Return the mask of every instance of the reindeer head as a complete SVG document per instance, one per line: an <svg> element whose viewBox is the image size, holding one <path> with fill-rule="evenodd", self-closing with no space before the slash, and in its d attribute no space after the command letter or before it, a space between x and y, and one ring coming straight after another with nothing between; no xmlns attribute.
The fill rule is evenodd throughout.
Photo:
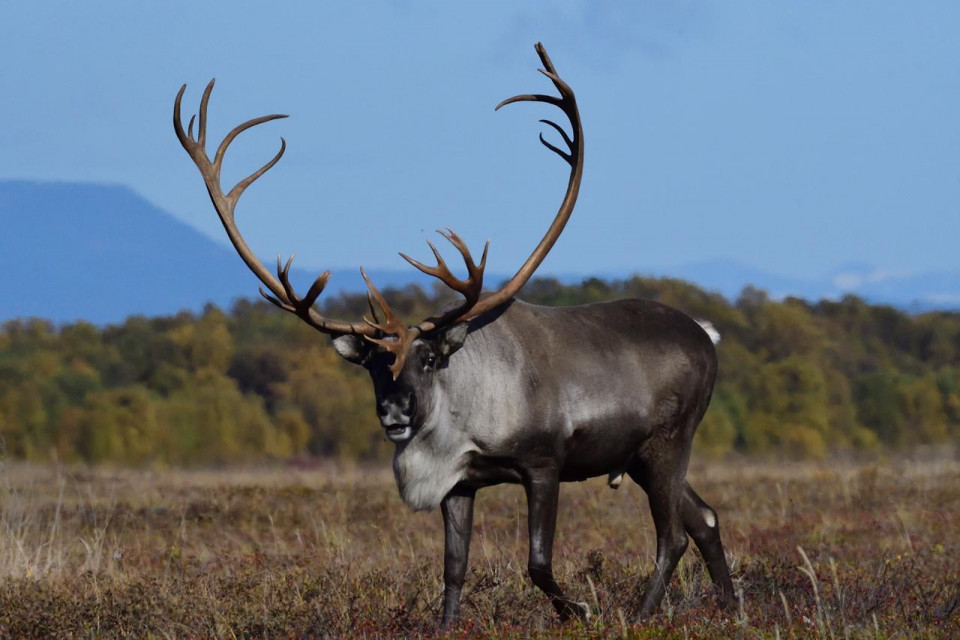
<svg viewBox="0 0 960 640"><path fill-rule="evenodd" d="M407 348L401 369L394 375L395 355L378 345L348 333L331 340L337 353L349 361L364 367L371 376L374 388L377 414L388 438L397 443L408 440L423 427L426 416L431 415L440 381L436 378L450 365L451 356L463 346L469 329L468 323L462 322L434 330L429 334L416 337Z"/></svg>

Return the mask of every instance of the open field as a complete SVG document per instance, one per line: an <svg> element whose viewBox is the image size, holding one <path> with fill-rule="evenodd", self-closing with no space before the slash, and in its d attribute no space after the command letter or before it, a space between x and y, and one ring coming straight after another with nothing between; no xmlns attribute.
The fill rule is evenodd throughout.
<svg viewBox="0 0 960 640"><path fill-rule="evenodd" d="M199 471L119 471L27 466L5 463L0 469L0 632L3 637L120 637L435 636L441 594L442 522L438 513L411 513L399 500L389 471L341 468ZM472 637L531 636L674 638L793 638L960 637L960 462L944 459L922 462L899 460L871 464L730 462L691 465L691 482L718 513L741 605L719 613L712 604L710 582L694 549L687 552L659 615L641 625L635 623L640 579L651 569L655 542L644 493L628 481L616 492L599 480L563 486L555 563L560 583L596 613L588 624L557 624L547 599L532 587L525 575L526 537L524 496L518 487L497 487L479 493L470 571L464 597L464 623L454 635Z"/></svg>

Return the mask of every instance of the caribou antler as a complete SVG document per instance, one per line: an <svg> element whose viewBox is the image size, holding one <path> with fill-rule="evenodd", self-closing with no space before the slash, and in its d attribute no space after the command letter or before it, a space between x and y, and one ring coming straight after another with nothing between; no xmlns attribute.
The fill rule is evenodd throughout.
<svg viewBox="0 0 960 640"><path fill-rule="evenodd" d="M278 256L276 279L250 249L235 224L235 207L240 197L247 188L280 160L286 148L285 140L281 137L281 148L269 162L234 186L228 193L224 195L220 182L222 162L229 146L240 133L257 125L288 116L277 114L263 116L249 120L237 126L228 133L218 147L213 160L208 157L205 147L208 103L216 80L212 79L203 92L199 112L197 138L193 138L193 125L196 118L192 117L185 132L182 124L181 103L187 85L182 86L175 99L173 115L173 123L177 137L200 171L212 202L231 242L242 259L272 294L268 294L261 286L260 292L265 298L280 308L295 314L316 329L326 333L351 334L376 337L376 329L364 323L351 323L327 319L312 307L330 279L329 271L320 274L303 298L297 297L289 280L289 272L293 259L292 255L282 270Z"/></svg>
<svg viewBox="0 0 960 640"><path fill-rule="evenodd" d="M572 127L572 137L559 125L549 120L540 120L557 131L569 149L564 151L549 142L540 133L540 140L547 148L561 156L572 167L566 194L552 223L538 245L513 277L494 293L481 297L489 240L477 265L463 240L450 229L438 232L460 252L467 270L467 277L462 280L455 277L435 246L427 241L438 263L435 267L428 266L401 253L402 257L421 272L433 276L465 298L461 305L409 327L400 321L363 270L361 272L369 290L368 298L372 319L363 318L363 322L347 322L327 319L314 306L330 278L330 271L321 272L304 297L297 296L289 279L293 256L282 266L279 256L275 278L249 248L235 224L235 207L241 195L250 185L278 162L287 146L281 137L281 148L270 161L224 194L220 182L221 165L228 147L240 133L257 125L287 116L276 114L259 117L240 124L228 133L218 147L213 160L208 157L205 149L208 102L214 86L214 79L207 85L200 103L197 137L193 137L194 117L184 132L180 112L186 85L179 90L174 103L173 122L177 137L200 171L213 204L232 244L242 259L269 291L260 288L261 294L276 306L297 316L319 331L332 334L351 334L359 336L395 355L390 367L394 380L398 377L413 341L421 335L456 322L465 321L491 310L513 298L534 273L556 241L573 211L582 177L583 148L581 123L574 93L560 77L542 45L537 43L536 50L544 66L540 71L552 81L560 97L536 94L515 96L500 103L495 109L517 102L543 102L559 107L569 119ZM374 303L380 307L385 319L380 322Z"/></svg>
<svg viewBox="0 0 960 640"><path fill-rule="evenodd" d="M559 107L569 119L573 132L572 137L558 124L550 120L539 120L558 132L568 148L568 153L547 141L541 132L540 140L547 148L561 156L571 167L567 191L553 222L538 245L513 277L501 286L499 290L482 298L471 298L464 290L463 285L455 286L448 281L451 277L442 277L402 254L409 262L422 271L439 278L446 284L465 296L464 303L455 309L436 317L429 318L416 326L419 331L425 333L454 322L469 320L499 306L514 297L534 273L558 238L570 217L576 202L582 177L583 161L583 134L575 95L567 83L561 79L542 44L537 42L535 49L545 67L538 70L551 80L560 93L560 97L538 94L522 94L507 99L496 105L496 111L506 105L518 102L543 102ZM482 278L489 242L485 246L480 266L473 269L469 252L459 238L453 234L454 239L448 238L462 254L467 265L469 276L467 282L479 289L482 285ZM446 269L435 247L429 244L438 260L438 269ZM474 295L474 288L469 288L470 295Z"/></svg>

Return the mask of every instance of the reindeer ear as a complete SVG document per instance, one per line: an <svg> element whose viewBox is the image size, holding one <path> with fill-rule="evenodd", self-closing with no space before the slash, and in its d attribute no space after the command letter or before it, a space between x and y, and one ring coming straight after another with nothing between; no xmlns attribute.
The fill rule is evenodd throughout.
<svg viewBox="0 0 960 640"><path fill-rule="evenodd" d="M445 357L449 357L463 346L469 327L468 323L462 322L446 329L441 336L439 345L441 354Z"/></svg>
<svg viewBox="0 0 960 640"><path fill-rule="evenodd" d="M357 364L362 364L366 360L369 353L369 345L362 337L350 334L343 334L332 339L332 344L337 353L342 357L348 361Z"/></svg>

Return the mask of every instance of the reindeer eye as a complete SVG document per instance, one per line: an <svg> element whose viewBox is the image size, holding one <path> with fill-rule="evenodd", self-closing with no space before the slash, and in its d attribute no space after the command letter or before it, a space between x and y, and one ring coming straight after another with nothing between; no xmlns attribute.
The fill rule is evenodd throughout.
<svg viewBox="0 0 960 640"><path fill-rule="evenodd" d="M432 353L428 355L427 356L425 360L425 366L429 368L431 368L435 365L436 361L436 356Z"/></svg>

